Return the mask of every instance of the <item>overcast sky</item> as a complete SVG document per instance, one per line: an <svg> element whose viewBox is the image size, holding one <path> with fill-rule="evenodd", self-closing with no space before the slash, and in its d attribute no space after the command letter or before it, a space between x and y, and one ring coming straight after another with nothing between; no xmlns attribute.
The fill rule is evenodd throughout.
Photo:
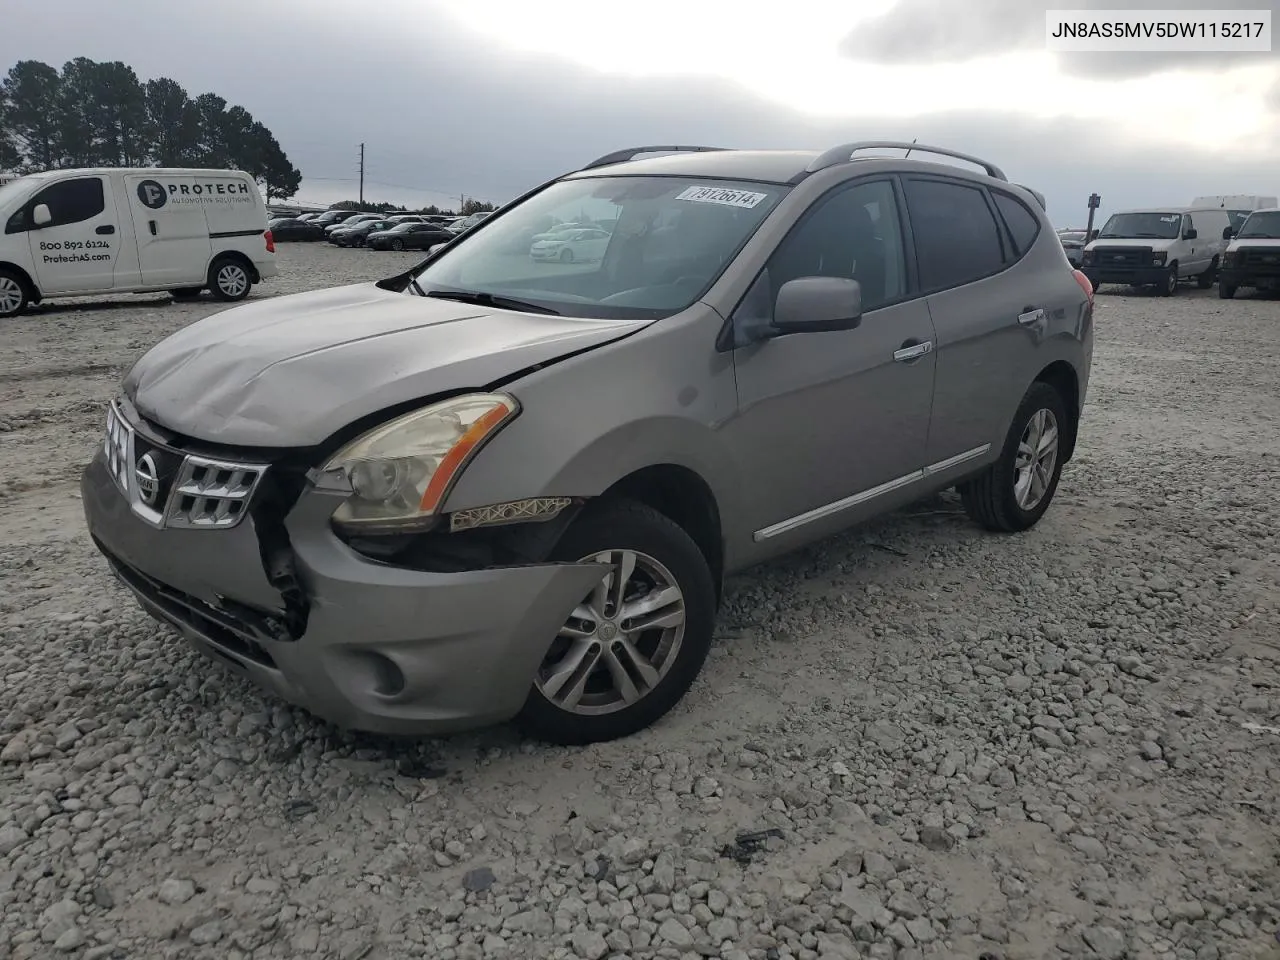
<svg viewBox="0 0 1280 960"><path fill-rule="evenodd" d="M107 16L101 0L7 0L0 40L0 72L24 57L59 65L76 56L128 62L143 79L170 75L193 95L210 90L246 107L273 130L305 179L299 199L327 202L355 195L358 144L366 143L366 199L413 203L453 203L463 194L502 203L528 187L622 146L669 142L818 149L853 139L918 139L982 155L1047 195L1050 215L1060 226L1082 224L1089 192L1103 195L1103 211L1131 205L1188 203L1194 195L1227 192L1280 194L1280 55L1146 54L1053 56L1043 50L1044 10L1018 0L790 0L784 12L704 0L650 0L645 4L550 5L503 0L223 0L214 7L163 0L121 0L129 15ZM1173 0L1125 0L1124 8L1198 6ZM1235 0L1230 7L1277 7L1277 0Z"/></svg>

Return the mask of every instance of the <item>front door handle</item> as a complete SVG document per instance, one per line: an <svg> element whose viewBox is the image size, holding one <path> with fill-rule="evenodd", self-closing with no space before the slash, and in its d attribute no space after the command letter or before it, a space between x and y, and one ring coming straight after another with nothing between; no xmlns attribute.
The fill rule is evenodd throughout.
<svg viewBox="0 0 1280 960"><path fill-rule="evenodd" d="M1045 320L1046 314L1042 308L1033 308L1027 307L1018 317L1018 322L1025 326L1029 326L1037 324Z"/></svg>
<svg viewBox="0 0 1280 960"><path fill-rule="evenodd" d="M900 348L894 352L893 359L898 362L910 362L928 354L933 350L933 341L917 342L908 341Z"/></svg>
<svg viewBox="0 0 1280 960"><path fill-rule="evenodd" d="M103 225L96 228L95 233L99 235L109 235L114 234L115 230L114 225Z"/></svg>
<svg viewBox="0 0 1280 960"><path fill-rule="evenodd" d="M158 234L156 221L152 220L149 222L149 226L150 234L154 236Z"/></svg>

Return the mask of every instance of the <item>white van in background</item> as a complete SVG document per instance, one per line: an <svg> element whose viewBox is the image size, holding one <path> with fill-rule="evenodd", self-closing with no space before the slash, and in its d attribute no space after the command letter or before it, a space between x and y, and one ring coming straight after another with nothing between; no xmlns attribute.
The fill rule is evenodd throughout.
<svg viewBox="0 0 1280 960"><path fill-rule="evenodd" d="M1174 206L1137 209L1118 212L1109 217L1096 238L1084 248L1082 270L1095 288L1104 283L1155 287L1160 295L1168 296L1177 293L1179 281L1194 279L1202 290L1212 287L1228 243L1235 230L1228 212L1220 207L1178 207Z"/></svg>
<svg viewBox="0 0 1280 960"><path fill-rule="evenodd" d="M234 301L248 296L252 285L279 273L264 202L253 178L243 171L157 168L97 168L56 170L24 176L0 187L0 318L18 315L31 303L50 298L136 292L170 291L175 298L193 297L206 288L221 300Z"/></svg>
<svg viewBox="0 0 1280 960"><path fill-rule="evenodd" d="M1219 277L1219 296L1223 299L1232 299L1239 288L1244 287L1270 291L1280 290L1280 208L1254 210L1248 217L1227 248Z"/></svg>
<svg viewBox="0 0 1280 960"><path fill-rule="evenodd" d="M1277 197L1260 195L1206 195L1194 199L1191 208L1208 208L1215 207L1226 210L1231 219L1231 225L1237 231L1241 228L1246 218L1254 211L1280 207Z"/></svg>

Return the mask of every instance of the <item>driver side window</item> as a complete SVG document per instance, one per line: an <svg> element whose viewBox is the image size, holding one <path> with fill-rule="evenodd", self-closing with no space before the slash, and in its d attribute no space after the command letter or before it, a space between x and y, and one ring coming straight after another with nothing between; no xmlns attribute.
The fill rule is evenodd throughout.
<svg viewBox="0 0 1280 960"><path fill-rule="evenodd" d="M735 327L756 329L771 323L778 292L783 284L796 278L816 276L856 279L861 287L862 310L866 313L902 299L907 292L903 235L892 181L884 180L858 183L839 188L816 201L782 241L734 313Z"/></svg>
<svg viewBox="0 0 1280 960"><path fill-rule="evenodd" d="M1184 215L1182 225L1182 235L1185 237L1187 233L1195 228L1193 221L1190 215Z"/></svg>

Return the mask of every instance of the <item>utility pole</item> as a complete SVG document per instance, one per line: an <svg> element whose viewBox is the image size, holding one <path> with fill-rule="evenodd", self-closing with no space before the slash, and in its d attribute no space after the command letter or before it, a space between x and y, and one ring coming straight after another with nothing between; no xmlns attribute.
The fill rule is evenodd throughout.
<svg viewBox="0 0 1280 960"><path fill-rule="evenodd" d="M365 144L361 142L360 147L359 172L359 206L364 207L364 196L363 192L365 167L364 157L365 151Z"/></svg>

